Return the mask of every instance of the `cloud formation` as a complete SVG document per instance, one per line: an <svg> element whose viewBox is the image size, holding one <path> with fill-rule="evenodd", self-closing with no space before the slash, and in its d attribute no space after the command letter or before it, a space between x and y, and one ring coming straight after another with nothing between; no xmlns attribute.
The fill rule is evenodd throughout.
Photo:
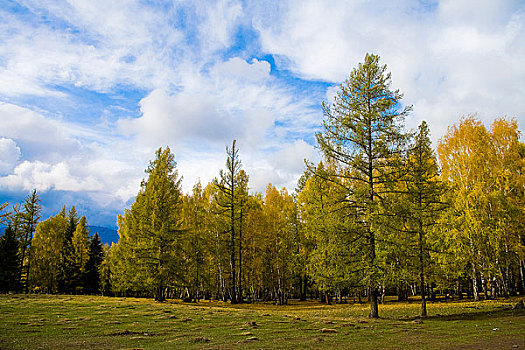
<svg viewBox="0 0 525 350"><path fill-rule="evenodd" d="M525 110L524 89L520 82L525 80L525 67L522 63L525 57L525 5L519 1L485 1L477 2L448 0L412 2L362 1L322 3L314 0L284 2L271 18L265 17L262 12L256 11L254 22L261 34L261 40L264 50L283 57L281 64L306 79L319 79L331 82L346 80L350 68L362 60L366 51L379 54L392 72L394 87L405 93L405 103L414 105L414 115L407 121L408 127L416 127L423 118L430 122L435 139L446 133L446 127L457 121L461 115L476 113L483 120L488 122L497 116L506 115L523 118L520 114Z"/></svg>
<svg viewBox="0 0 525 350"><path fill-rule="evenodd" d="M0 135L0 197L19 197L36 186L51 201L69 205L80 203L91 213L106 220L129 204L138 191L143 172L157 147L169 145L175 154L186 192L199 179L206 184L224 166L226 145L237 139L242 162L250 177L250 188L263 192L268 182L292 189L304 169L304 157L317 162L319 155L314 147L314 133L320 130L322 118L321 101L331 101L339 85L368 52L378 53L392 72L393 86L405 94L404 103L414 105L414 112L406 119L407 128L415 128L423 118L429 122L435 141L463 115L476 113L486 124L499 115L515 116L523 128L525 65L525 3L515 0L473 2L458 0L422 1L335 1L325 3L313 0L265 1L197 1L153 2L134 0L103 1L21 0L0 8Z"/></svg>

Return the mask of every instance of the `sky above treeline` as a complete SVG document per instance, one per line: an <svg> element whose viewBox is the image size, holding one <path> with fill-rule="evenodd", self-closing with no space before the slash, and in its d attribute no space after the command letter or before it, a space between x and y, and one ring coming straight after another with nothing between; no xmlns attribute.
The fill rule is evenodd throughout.
<svg viewBox="0 0 525 350"><path fill-rule="evenodd" d="M225 148L236 138L251 190L262 192L269 182L292 191L304 169L304 158L317 163L320 157L315 147L315 132L321 131L322 116L321 103L332 99L338 87L368 52L378 54L392 73L392 87L404 93L403 104L414 106L405 128L415 128L423 119L429 123L434 143L463 115L475 114L488 126L496 116L514 117L523 129L525 114L525 4L524 0L356 1L232 1L34 0L20 1L0 0L0 202L19 203L35 187L42 200L44 218L55 214L63 205L74 206L93 225L116 226L116 215L129 207L138 191L144 171L158 147L169 146L175 155L184 190L189 192L199 178L205 185L225 167Z"/></svg>

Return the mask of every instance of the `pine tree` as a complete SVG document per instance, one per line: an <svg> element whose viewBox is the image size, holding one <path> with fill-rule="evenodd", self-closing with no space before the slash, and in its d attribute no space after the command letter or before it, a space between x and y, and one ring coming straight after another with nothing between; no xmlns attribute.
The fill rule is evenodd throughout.
<svg viewBox="0 0 525 350"><path fill-rule="evenodd" d="M347 190L349 204L357 211L360 217L358 221L362 223L362 235L366 241L367 278L371 304L370 317L379 317L378 308L378 280L379 276L377 256L377 239L378 229L374 222L378 214L385 185L393 181L399 181L398 171L400 166L392 163L402 151L404 146L405 136L401 131L404 116L410 111L410 107L400 108L401 92L391 90L391 75L387 71L386 65L379 65L379 55L367 54L364 62L352 71L349 78L340 87L332 105L323 104L325 119L323 123L324 132L316 135L320 148L328 159L336 162L337 166L345 170L332 175L345 177L348 183Z"/></svg>
<svg viewBox="0 0 525 350"><path fill-rule="evenodd" d="M12 291L16 290L18 277L19 265L20 265L19 244L14 231L10 225L5 228L4 234L0 238L0 291L3 292Z"/></svg>
<svg viewBox="0 0 525 350"><path fill-rule="evenodd" d="M98 294L100 291L100 267L103 261L104 257L104 251L103 246L100 240L98 233L95 233L89 240L89 256L85 266L86 271L84 277L84 292L87 294Z"/></svg>
<svg viewBox="0 0 525 350"><path fill-rule="evenodd" d="M330 303L333 295L338 294L341 298L343 290L359 287L363 276L360 272L364 267L360 264L362 249L353 243L360 238L357 234L359 230L356 224L355 215L344 200L346 193L339 178L330 178L330 174L334 173L336 169L326 168L321 161L314 171L315 175L307 179L299 196L299 200L301 204L301 216L304 222L305 235L307 239L305 243L309 245L307 263L309 274L314 280L319 291L323 293L322 297L326 303Z"/></svg>

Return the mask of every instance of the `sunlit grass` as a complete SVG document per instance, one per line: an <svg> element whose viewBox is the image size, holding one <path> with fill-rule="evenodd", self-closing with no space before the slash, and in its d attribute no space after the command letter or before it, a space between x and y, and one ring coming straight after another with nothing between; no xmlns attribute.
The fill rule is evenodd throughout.
<svg viewBox="0 0 525 350"><path fill-rule="evenodd" d="M461 348L511 348L515 345L525 349L525 311L510 309L519 299L497 301L432 303L428 305L429 317L418 319L419 306L418 302L400 303L390 301L380 306L381 319L371 320L367 318L368 304L323 305L316 301L301 302L291 301L289 305L281 306L265 303L232 305L228 303L204 301L190 304L171 300L165 303L157 303L150 299L47 295L0 295L0 349L127 349L203 348L218 349L245 348L269 349L326 348L425 349Z"/></svg>

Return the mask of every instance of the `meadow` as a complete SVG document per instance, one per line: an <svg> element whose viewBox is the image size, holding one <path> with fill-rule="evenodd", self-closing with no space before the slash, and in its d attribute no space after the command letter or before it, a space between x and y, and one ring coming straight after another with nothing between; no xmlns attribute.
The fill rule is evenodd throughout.
<svg viewBox="0 0 525 350"><path fill-rule="evenodd" d="M245 349L295 349L300 348L323 349L459 349L502 349L525 348L525 311L511 309L518 299L475 302L438 302L428 304L429 316L422 319L418 317L419 305L416 301L404 303L390 301L380 306L381 319L367 319L368 304L323 305L317 301L293 302L283 307L265 303L232 305L228 303L203 301L198 303L184 303L177 301L158 303L148 299L88 296L50 295L0 295L0 349Z"/></svg>

